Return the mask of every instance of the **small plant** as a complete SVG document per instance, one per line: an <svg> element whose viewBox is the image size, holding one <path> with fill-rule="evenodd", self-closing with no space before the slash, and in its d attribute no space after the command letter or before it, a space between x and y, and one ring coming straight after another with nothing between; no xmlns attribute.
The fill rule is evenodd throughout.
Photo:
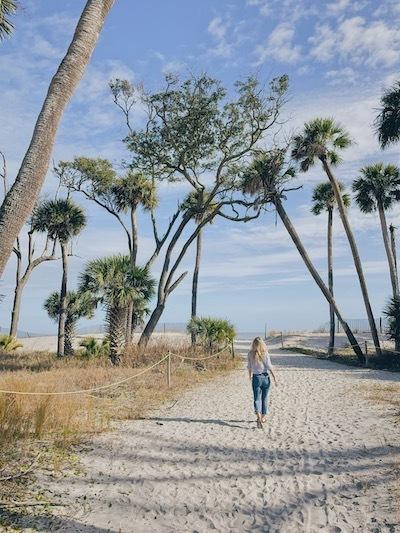
<svg viewBox="0 0 400 533"><path fill-rule="evenodd" d="M109 354L109 350L110 346L108 338L105 338L100 341L93 337L88 336L80 342L80 347L84 348L80 353L80 357L89 358L98 357Z"/></svg>
<svg viewBox="0 0 400 533"><path fill-rule="evenodd" d="M13 336L7 335L1 335L0 338L0 349L1 349L7 352L15 351L17 349L22 347L22 344L18 343L18 342Z"/></svg>
<svg viewBox="0 0 400 533"><path fill-rule="evenodd" d="M194 334L200 341L202 345L206 347L212 353L218 348L230 343L234 340L236 333L234 326L227 320L209 317L193 317L187 325L187 329L190 334Z"/></svg>
<svg viewBox="0 0 400 533"><path fill-rule="evenodd" d="M400 338L400 297L393 297L389 299L389 300L383 312L383 313L388 320L388 325L386 330L386 334L389 339L395 340Z"/></svg>

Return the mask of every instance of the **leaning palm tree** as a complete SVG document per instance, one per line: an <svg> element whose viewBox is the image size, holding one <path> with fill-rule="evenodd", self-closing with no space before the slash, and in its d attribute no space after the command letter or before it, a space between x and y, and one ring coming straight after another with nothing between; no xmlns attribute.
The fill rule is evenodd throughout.
<svg viewBox="0 0 400 533"><path fill-rule="evenodd" d="M339 212L351 250L361 289L371 332L377 355L381 354L380 344L375 321L373 314L358 248L352 231L340 190L338 182L331 168L340 162L340 157L338 151L346 148L352 143L346 131L331 118L317 118L305 124L302 134L294 137L292 155L295 160L300 162L301 171L305 172L319 160L332 186Z"/></svg>
<svg viewBox="0 0 400 533"><path fill-rule="evenodd" d="M0 41L3 40L11 34L14 28L12 23L9 18L10 16L14 15L17 10L17 0L0 0Z"/></svg>
<svg viewBox="0 0 400 533"><path fill-rule="evenodd" d="M313 264L297 232L286 212L282 200L286 198L286 193L294 188L285 188L286 184L295 176L295 170L285 164L285 150L277 149L270 152L259 151L255 158L243 174L242 185L243 192L256 197L255 205L271 203L275 208L286 229L312 277L328 302L332 307L348 338L349 342L360 362L365 363L365 357L355 337L347 323L341 315L334 298Z"/></svg>
<svg viewBox="0 0 400 533"><path fill-rule="evenodd" d="M332 186L329 182L324 182L317 185L314 189L312 199L313 205L311 211L314 215L318 216L323 212L328 212L327 237L328 263L328 287L332 295L333 295L333 224L333 214L336 202ZM335 335L335 313L332 305L330 305L330 333L328 351L329 356L333 355ZM345 193L342 196L343 202L346 208L348 208L350 204L350 196ZM342 183L339 183L339 187L342 193L344 187Z"/></svg>
<svg viewBox="0 0 400 533"><path fill-rule="evenodd" d="M381 145L382 149L384 149L389 145L399 141L400 139L400 81L397 81L390 89L386 90L381 98L381 108L378 115L375 120L375 126L379 141Z"/></svg>
<svg viewBox="0 0 400 533"><path fill-rule="evenodd" d="M143 301L149 301L153 295L155 285L146 268L132 267L131 257L127 255L117 255L93 260L89 262L81 276L80 288L81 292L88 292L98 303L103 305L106 311L106 319L110 349L110 358L113 364L119 364L120 356L126 343L126 321L129 304L133 301L134 309L136 301L140 309L143 305Z"/></svg>
<svg viewBox="0 0 400 533"><path fill-rule="evenodd" d="M15 241L28 217L33 209L46 175L57 131L63 112L82 76L91 56L106 18L113 5L115 0L88 0L83 10L70 45L51 82L44 102L36 123L29 147L25 155L14 183L0 208L0 276L2 275Z"/></svg>
<svg viewBox="0 0 400 533"><path fill-rule="evenodd" d="M95 303L93 299L89 293L82 293L74 291L67 291L66 298L67 313L65 325L64 354L67 355L73 355L74 352L72 342L75 332L76 325L79 319L84 318L91 319L94 313ZM61 310L60 293L54 292L45 300L44 307L51 319L58 321Z"/></svg>
<svg viewBox="0 0 400 533"><path fill-rule="evenodd" d="M358 206L363 213L370 213L378 211L383 239L389 267L393 298L399 298L399 285L395 259L391 243L386 220L386 211L392 207L394 203L400 200L400 172L399 168L391 164L376 163L360 169L361 176L353 182L353 191L355 194L355 199ZM400 337L396 341L396 350L400 350Z"/></svg>
<svg viewBox="0 0 400 533"><path fill-rule="evenodd" d="M86 217L81 207L75 204L69 199L59 199L42 202L32 215L32 230L46 233L49 239L60 242L63 272L60 294L60 309L58 327L58 342L57 355L60 357L64 356L65 336L65 328L67 317L67 293L68 271L68 246L72 238L80 233L86 224Z"/></svg>

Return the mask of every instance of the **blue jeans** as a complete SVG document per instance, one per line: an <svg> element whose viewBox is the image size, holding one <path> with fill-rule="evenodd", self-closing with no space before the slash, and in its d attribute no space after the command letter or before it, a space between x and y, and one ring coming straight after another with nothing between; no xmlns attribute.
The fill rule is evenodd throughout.
<svg viewBox="0 0 400 533"><path fill-rule="evenodd" d="M268 396L270 385L270 380L268 375L260 374L261 375L253 374L252 379L252 386L254 398L254 409L255 413L261 413L262 415L266 415L268 411Z"/></svg>

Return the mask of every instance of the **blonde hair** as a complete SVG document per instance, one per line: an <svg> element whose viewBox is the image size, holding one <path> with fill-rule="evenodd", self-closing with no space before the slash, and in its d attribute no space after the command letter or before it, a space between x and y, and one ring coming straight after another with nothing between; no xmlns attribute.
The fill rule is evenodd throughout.
<svg viewBox="0 0 400 533"><path fill-rule="evenodd" d="M264 360L265 355L267 351L267 346L263 339L260 337L256 337L253 341L251 350L251 354L254 361L263 362Z"/></svg>

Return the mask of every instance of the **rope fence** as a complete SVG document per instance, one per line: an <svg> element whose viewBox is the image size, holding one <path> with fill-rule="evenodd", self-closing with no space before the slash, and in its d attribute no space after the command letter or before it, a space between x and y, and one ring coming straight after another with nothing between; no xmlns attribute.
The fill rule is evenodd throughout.
<svg viewBox="0 0 400 533"><path fill-rule="evenodd" d="M17 391L0 389L0 394L26 396L61 396L87 394L92 394L92 393L117 387L138 377L148 372L167 360L167 377L168 387L171 387L171 357L175 357L181 359L181 361L202 361L216 357L227 350L229 346L225 346L224 348L217 352L208 356L196 358L183 356L170 351L158 361L150 366L143 369L135 374L114 382L92 388L68 391Z"/></svg>
<svg viewBox="0 0 400 533"><path fill-rule="evenodd" d="M363 347L366 356L371 355L373 356L376 355L376 348L372 340L365 339L361 339L357 344L345 344L339 347L335 346L334 348L334 352L338 352L341 350L351 349L358 346L362 349ZM292 334L292 335L281 332L277 338L280 340L281 348L285 348L291 347L286 343L290 341L289 336L296 338L301 336L298 334ZM380 347L382 352L390 352L391 354L395 354L400 355L400 351L398 351L391 347L384 346L385 339L380 339L381 346ZM328 351L328 345L324 346L304 344L303 347L309 349L313 349L321 351ZM300 344L302 339L299 339Z"/></svg>

